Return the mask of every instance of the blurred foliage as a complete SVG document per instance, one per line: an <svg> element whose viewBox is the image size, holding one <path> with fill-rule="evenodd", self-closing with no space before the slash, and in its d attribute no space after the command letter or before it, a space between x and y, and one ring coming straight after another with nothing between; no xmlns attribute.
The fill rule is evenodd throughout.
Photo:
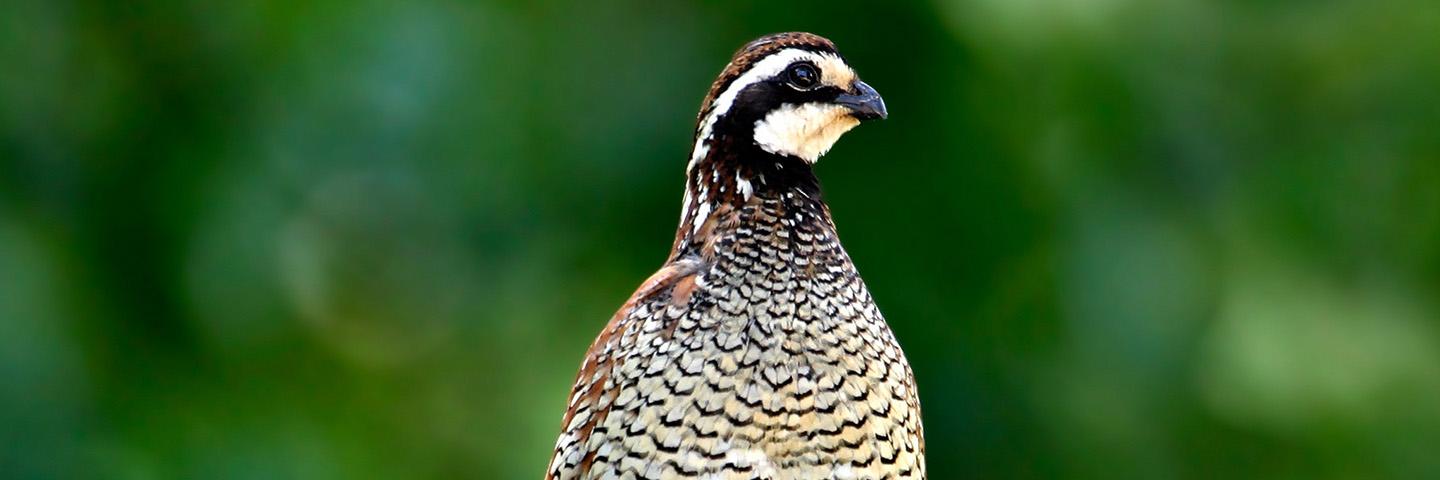
<svg viewBox="0 0 1440 480"><path fill-rule="evenodd" d="M932 478L1440 478L1440 67L1440 10L1433 1L961 0L926 3L818 2L215 2L18 0L0 4L0 460L5 478L536 478L548 456L574 370L594 333L635 286L663 261L672 238L697 102L734 48L763 32L807 30L830 36L891 107L891 118L853 131L818 167L843 237L914 364L922 391Z"/></svg>

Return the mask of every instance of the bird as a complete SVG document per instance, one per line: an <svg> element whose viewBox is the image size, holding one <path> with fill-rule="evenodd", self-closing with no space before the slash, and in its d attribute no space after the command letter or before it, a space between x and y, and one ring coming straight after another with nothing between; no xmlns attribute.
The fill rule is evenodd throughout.
<svg viewBox="0 0 1440 480"><path fill-rule="evenodd" d="M812 33L792 32L763 36L740 47L707 92L696 120L693 149L687 163L681 218L668 259L621 306L590 345L575 380L545 479L924 479L926 475L920 406L913 372L900 346L841 243L812 167L844 133L864 122L888 117L884 99L855 73L830 40Z"/></svg>

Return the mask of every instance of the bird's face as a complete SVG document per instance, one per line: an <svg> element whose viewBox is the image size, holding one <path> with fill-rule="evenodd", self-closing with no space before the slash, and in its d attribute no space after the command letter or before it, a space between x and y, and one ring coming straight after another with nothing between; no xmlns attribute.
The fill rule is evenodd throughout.
<svg viewBox="0 0 1440 480"><path fill-rule="evenodd" d="M716 133L737 137L749 137L753 144L772 154L795 157L813 164L845 133L863 121L885 118L887 114L883 100L875 90L861 80L827 40L812 36L795 39L779 46L759 40L739 52L712 89L701 118L701 138Z"/></svg>

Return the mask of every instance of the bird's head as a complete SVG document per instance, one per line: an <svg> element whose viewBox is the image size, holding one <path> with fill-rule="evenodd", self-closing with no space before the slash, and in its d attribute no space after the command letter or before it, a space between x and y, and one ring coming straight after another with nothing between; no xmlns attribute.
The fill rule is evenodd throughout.
<svg viewBox="0 0 1440 480"><path fill-rule="evenodd" d="M863 121L886 118L885 104L879 94L860 79L828 39L810 33L782 33L762 37L743 46L712 85L702 105L696 133L696 148L692 162L704 157L711 139L723 137L750 144L772 154L793 157L812 163L829 150L839 137Z"/></svg>

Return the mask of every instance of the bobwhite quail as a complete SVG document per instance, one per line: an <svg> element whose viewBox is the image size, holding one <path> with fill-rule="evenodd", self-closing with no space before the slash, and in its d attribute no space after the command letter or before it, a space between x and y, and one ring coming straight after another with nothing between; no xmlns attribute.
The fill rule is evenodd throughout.
<svg viewBox="0 0 1440 480"><path fill-rule="evenodd" d="M742 47L712 85L699 113L693 152L688 163L682 217L668 262L628 299L595 339L580 367L546 479L922 479L926 477L920 409L911 368L839 240L811 165L844 133L865 120L886 118L886 107L877 92L858 78L829 40L809 33L783 33L760 38Z"/></svg>

